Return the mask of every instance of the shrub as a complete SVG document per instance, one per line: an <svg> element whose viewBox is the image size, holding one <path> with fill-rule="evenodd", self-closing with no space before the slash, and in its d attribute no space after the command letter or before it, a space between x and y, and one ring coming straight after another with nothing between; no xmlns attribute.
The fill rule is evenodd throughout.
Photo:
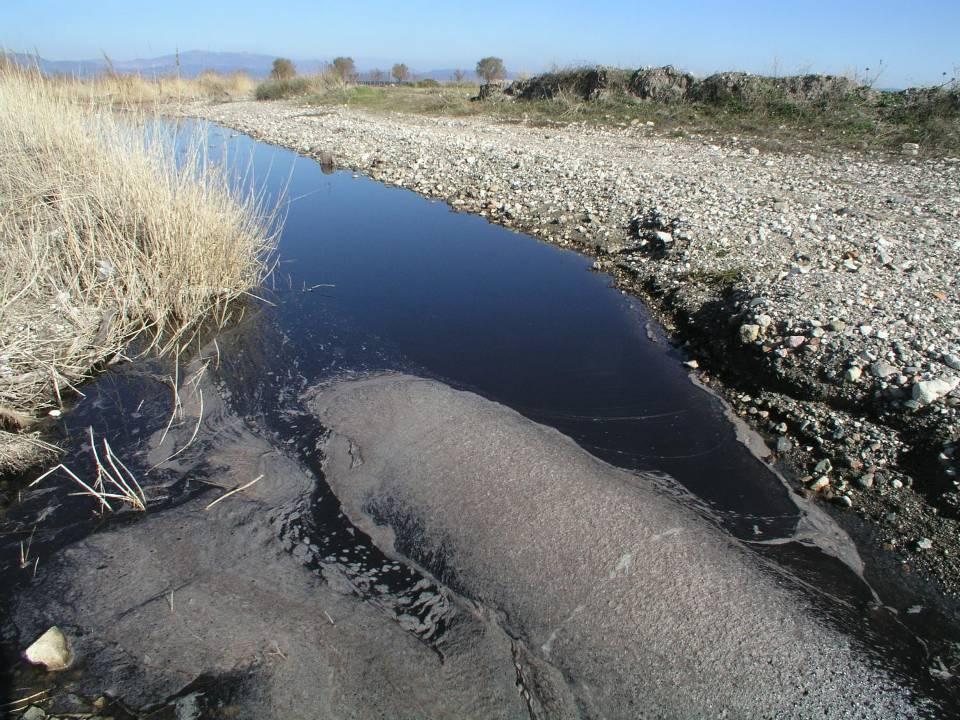
<svg viewBox="0 0 960 720"><path fill-rule="evenodd" d="M440 86L440 84L437 80L430 78L426 78L416 82L415 85L418 88L435 88Z"/></svg>
<svg viewBox="0 0 960 720"><path fill-rule="evenodd" d="M276 100L305 95L311 90L311 83L307 78L301 77L297 77L286 80L268 80L263 82L258 85L255 91L255 99L260 100Z"/></svg>

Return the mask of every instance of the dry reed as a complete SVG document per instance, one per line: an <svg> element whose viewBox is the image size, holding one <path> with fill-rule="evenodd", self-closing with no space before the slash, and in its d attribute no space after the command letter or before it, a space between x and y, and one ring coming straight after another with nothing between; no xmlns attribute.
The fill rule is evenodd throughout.
<svg viewBox="0 0 960 720"><path fill-rule="evenodd" d="M106 73L88 78L78 78L67 76L51 77L48 82L56 86L59 93L75 100L109 104L117 107L132 108L181 102L208 100L223 102L252 98L257 82L247 74L238 72L226 75L208 71L194 78L187 78L174 75L151 77L135 74Z"/></svg>
<svg viewBox="0 0 960 720"><path fill-rule="evenodd" d="M93 369L124 351L135 337L162 355L186 346L202 321L225 322L230 304L263 280L272 243L273 218L250 189L243 191L223 167L209 162L201 136L175 143L151 116L141 113L116 114L107 104L84 99L76 83L48 80L37 73L6 67L0 75L0 254L0 469L22 469L32 458L25 433L37 418L63 404L65 395L92 374Z"/></svg>

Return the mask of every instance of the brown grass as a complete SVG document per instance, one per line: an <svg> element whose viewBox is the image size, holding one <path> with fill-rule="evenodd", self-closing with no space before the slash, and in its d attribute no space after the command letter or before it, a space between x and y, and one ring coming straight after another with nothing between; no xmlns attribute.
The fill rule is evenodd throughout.
<svg viewBox="0 0 960 720"><path fill-rule="evenodd" d="M227 75L207 71L195 78L185 78L174 76L163 76L151 78L136 74L107 73L91 78L80 79L66 76L50 77L49 82L57 88L58 93L76 100L104 103L126 108L198 100L208 100L224 102L251 98L257 83L247 74L238 72Z"/></svg>
<svg viewBox="0 0 960 720"><path fill-rule="evenodd" d="M233 190L226 172L208 162L201 137L189 142L185 158L176 159L170 138L161 131L146 131L157 118L135 113L117 114L104 104L82 99L80 84L46 80L39 75L9 68L0 74L0 254L0 426L0 468L22 468L29 459L22 434L41 416L62 405L67 395L106 361L122 353L136 337L160 354L179 350L206 319L224 322L234 301L263 280L272 241L272 219L254 196Z"/></svg>

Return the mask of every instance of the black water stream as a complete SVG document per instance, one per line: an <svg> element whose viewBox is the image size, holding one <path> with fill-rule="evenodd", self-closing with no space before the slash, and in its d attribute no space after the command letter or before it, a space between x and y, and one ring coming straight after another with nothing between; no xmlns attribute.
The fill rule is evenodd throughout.
<svg viewBox="0 0 960 720"><path fill-rule="evenodd" d="M307 386L347 374L391 370L431 377L506 405L536 421L557 428L594 455L622 468L667 474L695 497L709 515L736 537L755 543L793 537L801 514L786 485L739 441L722 402L692 382L680 356L640 302L613 288L610 276L592 272L589 258L507 230L402 189L390 188L343 171L331 173L313 161L214 126L208 130L212 158L229 148L228 156L270 199L285 195L286 209L276 269L263 306L218 340L222 361L217 376L234 409L280 443L297 450L301 460L319 473L319 458L310 457L321 429L305 414L297 398ZM768 548L796 577L842 601L826 612L851 633L914 669L918 686L930 690L922 644L890 617L880 617L869 589L837 561L811 546L794 543ZM95 382L64 423L75 433L94 419L102 432L125 436L134 445L166 421L168 388L141 373L131 376L122 370ZM380 566L384 559L340 516L338 503L320 482L312 531L331 557L354 553ZM418 578L398 565L391 592Z"/></svg>

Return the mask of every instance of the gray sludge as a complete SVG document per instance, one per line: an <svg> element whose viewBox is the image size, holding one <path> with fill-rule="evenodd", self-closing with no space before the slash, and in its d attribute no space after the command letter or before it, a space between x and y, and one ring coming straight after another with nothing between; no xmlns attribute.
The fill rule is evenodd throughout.
<svg viewBox="0 0 960 720"><path fill-rule="evenodd" d="M869 718L914 717L925 714L911 693L848 638L819 620L810 602L786 588L750 552L695 513L658 491L651 480L621 471L594 458L558 432L539 425L502 406L436 382L398 375L385 375L316 388L308 403L331 433L326 445L326 475L351 519L389 553L416 562L501 622L515 641L517 670L534 716L608 718Z"/></svg>

